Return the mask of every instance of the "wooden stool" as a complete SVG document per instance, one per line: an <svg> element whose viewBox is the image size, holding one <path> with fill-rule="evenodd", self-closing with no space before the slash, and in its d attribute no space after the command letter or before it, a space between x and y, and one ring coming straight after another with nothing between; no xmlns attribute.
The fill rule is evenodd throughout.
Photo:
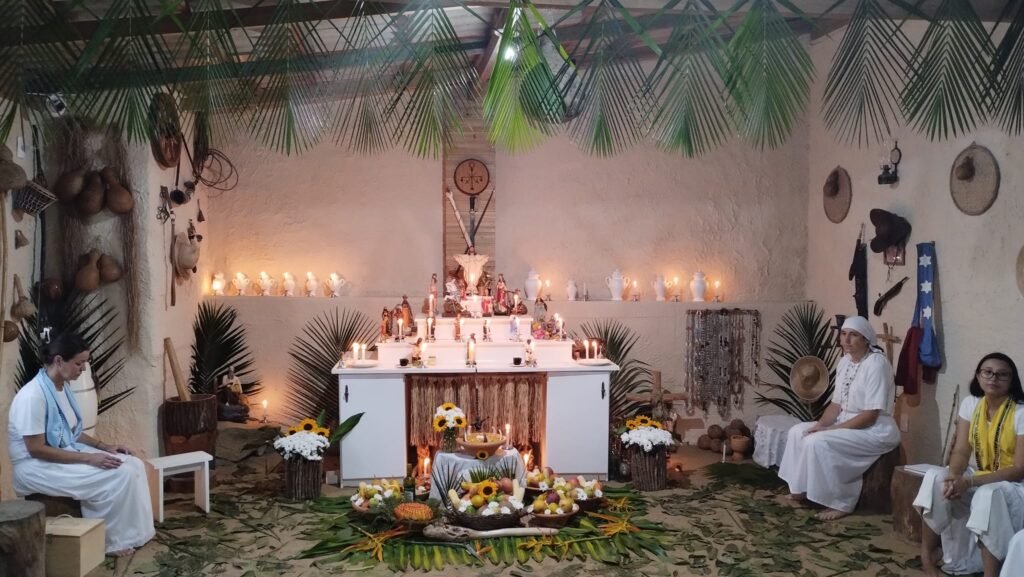
<svg viewBox="0 0 1024 577"><path fill-rule="evenodd" d="M45 529L46 523L45 508L43 504L35 501L13 500L0 503L0 575L5 575L24 577L45 577Z"/></svg>
<svg viewBox="0 0 1024 577"><path fill-rule="evenodd" d="M39 493L35 493L25 497L26 500L40 502L45 506L46 517L58 517L63 515L67 515L78 518L82 518L81 502L70 497L61 497L46 495Z"/></svg>
<svg viewBox="0 0 1024 577"><path fill-rule="evenodd" d="M861 512L888 514L892 512L892 500L890 488L894 471L901 463L901 455L900 446L882 456L864 473L862 489L858 503L857 510Z"/></svg>
<svg viewBox="0 0 1024 577"><path fill-rule="evenodd" d="M912 543L920 543L922 531L922 519L920 513L913 507L913 503L920 489L924 477L918 473L908 470L901 465L895 469L892 480L891 491L893 522L895 532L899 535Z"/></svg>
<svg viewBox="0 0 1024 577"><path fill-rule="evenodd" d="M193 452L149 459L146 461L150 487L154 519L158 522L163 522L164 514L164 478L173 475L190 472L194 473L195 504L206 512L210 512L210 486L209 463L213 459L212 455L202 451Z"/></svg>

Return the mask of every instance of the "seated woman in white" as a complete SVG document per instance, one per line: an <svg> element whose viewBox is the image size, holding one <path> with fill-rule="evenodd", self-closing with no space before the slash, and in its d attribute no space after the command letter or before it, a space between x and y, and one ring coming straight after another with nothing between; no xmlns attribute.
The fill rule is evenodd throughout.
<svg viewBox="0 0 1024 577"><path fill-rule="evenodd" d="M143 463L126 447L104 443L84 433L81 412L68 383L81 376L89 357L87 345L79 335L62 334L43 346L44 368L15 395L10 408L8 431L9 451L13 466L13 482L16 493L21 496L37 493L80 500L83 517L104 519L107 553L118 556L127 555L150 540L155 533L147 476Z"/></svg>
<svg viewBox="0 0 1024 577"><path fill-rule="evenodd" d="M1007 555L1004 561L1000 577L1019 577L1024 570L1024 531L1018 531L1010 541Z"/></svg>
<svg viewBox="0 0 1024 577"><path fill-rule="evenodd" d="M954 447L948 468L931 470L925 477L914 504L923 516L921 555L925 576L939 576L937 566L943 562L943 571L953 574L966 574L984 571L985 577L996 577L1012 536L1024 527L1024 457L1024 395L1017 367L1009 357L1000 353L990 353L980 361L970 386L970 395L961 403ZM1024 567L1018 566L1016 575L1024 575Z"/></svg>
<svg viewBox="0 0 1024 577"><path fill-rule="evenodd" d="M840 335L840 341L846 355L838 362L834 392L830 403L818 422L797 424L790 430L778 475L788 483L792 499L796 501L809 500L828 508L817 515L821 520L836 520L855 511L862 487L862 476L878 458L899 446L900 434L892 415L895 399L895 387L892 368L885 356L877 349L875 332L864 317L850 317L844 322Z"/></svg>

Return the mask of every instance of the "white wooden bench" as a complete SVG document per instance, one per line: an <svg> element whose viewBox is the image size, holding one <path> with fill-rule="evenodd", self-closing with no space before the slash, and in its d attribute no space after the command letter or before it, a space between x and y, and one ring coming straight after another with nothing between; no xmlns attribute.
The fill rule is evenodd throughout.
<svg viewBox="0 0 1024 577"><path fill-rule="evenodd" d="M192 452L149 459L146 461L154 519L158 522L164 522L164 479L169 476L190 472L194 472L195 488L195 505L206 512L210 512L210 487L209 464L213 457L208 453L201 451Z"/></svg>

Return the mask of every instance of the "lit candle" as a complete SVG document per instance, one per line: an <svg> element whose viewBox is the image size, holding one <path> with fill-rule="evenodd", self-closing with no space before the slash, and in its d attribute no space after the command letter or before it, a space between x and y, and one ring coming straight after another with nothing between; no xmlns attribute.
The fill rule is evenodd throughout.
<svg viewBox="0 0 1024 577"><path fill-rule="evenodd" d="M549 292L550 290L550 280L545 280L545 284L546 292Z"/></svg>
<svg viewBox="0 0 1024 577"><path fill-rule="evenodd" d="M593 353L592 358L597 358L598 352L598 341L596 340L594 341L593 342Z"/></svg>
<svg viewBox="0 0 1024 577"><path fill-rule="evenodd" d="M506 423L505 426L505 431L506 445L507 447L511 447L510 427L510 423Z"/></svg>
<svg viewBox="0 0 1024 577"><path fill-rule="evenodd" d="M517 316L513 316L513 333L516 335L520 334L519 333L519 320Z"/></svg>
<svg viewBox="0 0 1024 577"><path fill-rule="evenodd" d="M472 339L468 343L468 349L467 360L469 364L475 364L475 343Z"/></svg>
<svg viewBox="0 0 1024 577"><path fill-rule="evenodd" d="M211 283L211 289L215 296L223 296L223 293L225 282L223 278L223 274L217 273Z"/></svg>
<svg viewBox="0 0 1024 577"><path fill-rule="evenodd" d="M422 343L420 349L420 355L421 359L425 361L426 357L427 349L427 343Z"/></svg>
<svg viewBox="0 0 1024 577"><path fill-rule="evenodd" d="M360 344L355 342L352 346L353 361L359 360L358 358L359 354L359 350Z"/></svg>
<svg viewBox="0 0 1024 577"><path fill-rule="evenodd" d="M638 281L634 280L632 283L632 290L634 294L637 294L638 290Z"/></svg>
<svg viewBox="0 0 1024 577"><path fill-rule="evenodd" d="M429 476L430 465L431 459L430 457L426 457L424 460L423 465L423 475L425 476Z"/></svg>
<svg viewBox="0 0 1024 577"><path fill-rule="evenodd" d="M430 316L427 320L428 333L428 337L433 338L434 334L433 326L434 322L434 318Z"/></svg>
<svg viewBox="0 0 1024 577"><path fill-rule="evenodd" d="M262 419L263 423L268 421L268 401L265 399L261 401L262 408L263 410Z"/></svg>
<svg viewBox="0 0 1024 577"><path fill-rule="evenodd" d="M475 282L475 274L471 273L470 275L469 282L471 286L473 286Z"/></svg>
<svg viewBox="0 0 1024 577"><path fill-rule="evenodd" d="M403 329L403 319L399 318L397 321L398 330L398 334L396 335L397 339L401 340L404 336Z"/></svg>
<svg viewBox="0 0 1024 577"><path fill-rule="evenodd" d="M359 356L360 360L365 361L366 359L367 344L361 344L360 347L360 351Z"/></svg>
<svg viewBox="0 0 1024 577"><path fill-rule="evenodd" d="M589 358L590 348L590 340L585 340L584 343L584 359L585 359Z"/></svg>
<svg viewBox="0 0 1024 577"><path fill-rule="evenodd" d="M677 275L673 278L674 294L679 296L681 289L678 276Z"/></svg>
<svg viewBox="0 0 1024 577"><path fill-rule="evenodd" d="M460 335L464 327L464 318L461 318L461 316L458 320L458 324L460 331Z"/></svg>

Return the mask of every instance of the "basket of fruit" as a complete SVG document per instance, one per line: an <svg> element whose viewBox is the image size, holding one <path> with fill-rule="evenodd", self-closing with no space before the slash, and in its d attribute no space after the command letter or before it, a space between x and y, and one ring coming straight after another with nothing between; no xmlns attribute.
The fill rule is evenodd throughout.
<svg viewBox="0 0 1024 577"><path fill-rule="evenodd" d="M456 442L464 452L482 460L491 457L505 442L505 436L495 433L473 433L464 437L458 438Z"/></svg>
<svg viewBox="0 0 1024 577"><path fill-rule="evenodd" d="M490 478L476 483L468 482L462 483L462 494L453 489L449 490L448 495L451 505L449 516L454 524L476 530L490 530L514 527L519 524L519 519L527 512L523 506L524 490L517 481L504 478L500 480Z"/></svg>
<svg viewBox="0 0 1024 577"><path fill-rule="evenodd" d="M578 476L567 480L560 478L556 478L554 485L554 489L560 492L564 492L571 496L580 509L584 511L596 511L605 503L601 482L596 479L588 481L582 476Z"/></svg>
<svg viewBox="0 0 1024 577"><path fill-rule="evenodd" d="M581 509L573 500L569 493L550 490L536 497L533 503L527 506L527 511L533 514L529 522L530 526L536 526L554 528L564 527L576 514Z"/></svg>
<svg viewBox="0 0 1024 577"><path fill-rule="evenodd" d="M402 494L402 487L396 480L380 479L373 483L360 482L357 493L351 496L353 515L368 519L378 517L389 505L401 500Z"/></svg>
<svg viewBox="0 0 1024 577"><path fill-rule="evenodd" d="M527 473L526 478L526 495L528 499L534 499L538 496L553 488L557 479L551 467L544 467L543 470L536 468L532 471Z"/></svg>

